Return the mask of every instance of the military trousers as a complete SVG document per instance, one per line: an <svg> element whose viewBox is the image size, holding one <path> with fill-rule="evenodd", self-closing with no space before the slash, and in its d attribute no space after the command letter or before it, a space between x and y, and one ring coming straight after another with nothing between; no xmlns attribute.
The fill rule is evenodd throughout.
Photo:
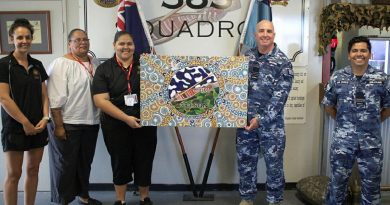
<svg viewBox="0 0 390 205"><path fill-rule="evenodd" d="M266 167L266 188L267 194L266 198L269 203L276 203L283 200L283 193L285 185L285 182L283 166L283 156L285 148L285 133L284 129L275 129L271 131L265 131L260 128L249 132L243 129L237 129L236 141L236 145L238 164L238 171L240 176L239 191L241 199L250 200L254 200L257 192L257 166L260 153L264 156Z"/></svg>
<svg viewBox="0 0 390 205"><path fill-rule="evenodd" d="M356 149L341 145L337 143L333 143L331 146L330 155L331 178L327 188L326 205L343 205L346 199L348 182L355 160L357 160L358 168L361 179L361 205L376 205L380 204L380 189L381 175L383 163L383 152L382 148L364 149Z"/></svg>

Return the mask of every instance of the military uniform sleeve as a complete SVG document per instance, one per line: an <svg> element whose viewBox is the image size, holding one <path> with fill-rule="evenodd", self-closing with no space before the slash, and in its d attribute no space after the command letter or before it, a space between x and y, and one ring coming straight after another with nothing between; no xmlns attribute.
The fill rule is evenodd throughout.
<svg viewBox="0 0 390 205"><path fill-rule="evenodd" d="M322 104L326 106L335 106L337 101L337 97L334 89L335 83L335 75L332 75L332 76L325 88L325 92L324 97L322 101Z"/></svg>
<svg viewBox="0 0 390 205"><path fill-rule="evenodd" d="M274 87L273 95L270 100L270 101L266 106L265 104L265 111L262 115L258 116L258 121L260 125L261 126L265 124L267 124L274 120L281 112L284 108L284 106L287 100L289 93L291 89L294 75L292 67L292 64L289 62L281 66L285 67L281 70L281 74L279 78L275 88Z"/></svg>

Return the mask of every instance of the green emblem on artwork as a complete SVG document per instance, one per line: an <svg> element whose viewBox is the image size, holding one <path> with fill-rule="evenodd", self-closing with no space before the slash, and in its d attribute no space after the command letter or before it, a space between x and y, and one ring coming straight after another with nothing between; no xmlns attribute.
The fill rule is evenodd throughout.
<svg viewBox="0 0 390 205"><path fill-rule="evenodd" d="M199 115L205 112L214 108L216 99L218 98L219 90L219 85L216 78L214 74L207 69L200 66L193 66L184 68L177 71L171 80L169 87L169 96L170 96L172 105L180 112L186 115Z"/></svg>

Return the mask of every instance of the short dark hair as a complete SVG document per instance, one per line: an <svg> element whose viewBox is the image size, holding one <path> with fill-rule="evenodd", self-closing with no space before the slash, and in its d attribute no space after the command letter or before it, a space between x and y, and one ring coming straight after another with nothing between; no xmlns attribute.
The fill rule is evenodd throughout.
<svg viewBox="0 0 390 205"><path fill-rule="evenodd" d="M79 28L74 28L76 29L72 29L69 33L67 37L68 42L69 42L73 39L70 38L72 38L74 33L77 31L83 32L86 36L88 34L83 30Z"/></svg>
<svg viewBox="0 0 390 205"><path fill-rule="evenodd" d="M129 32L125 31L120 31L116 32L116 33L114 37L114 43L116 43L121 36L126 35L130 36L132 40L133 39L134 41L133 37Z"/></svg>
<svg viewBox="0 0 390 205"><path fill-rule="evenodd" d="M12 37L14 33L14 32L18 27L22 27L27 28L30 32L32 37L34 32L34 31L33 27L29 21L27 19L23 18L18 18L20 19L16 19L11 26L8 33L9 37Z"/></svg>
<svg viewBox="0 0 390 205"><path fill-rule="evenodd" d="M367 47L370 53L371 53L371 45L370 41L367 37L363 36L358 36L353 38L349 41L348 48L348 53L350 52L354 44L359 43L366 43L367 45Z"/></svg>

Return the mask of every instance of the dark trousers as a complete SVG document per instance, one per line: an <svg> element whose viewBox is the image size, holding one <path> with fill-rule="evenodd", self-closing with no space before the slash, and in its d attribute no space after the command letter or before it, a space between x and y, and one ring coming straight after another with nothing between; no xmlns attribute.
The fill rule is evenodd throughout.
<svg viewBox="0 0 390 205"><path fill-rule="evenodd" d="M89 181L91 166L93 160L99 129L99 125L78 125L64 124L67 140L61 140L54 136L54 125L49 125L49 156L50 170L51 192L51 201L55 203L67 204L75 199L75 196L79 196L85 198L89 198Z"/></svg>
<svg viewBox="0 0 390 205"><path fill-rule="evenodd" d="M108 121L106 120L102 120L102 128L105 144L111 158L111 163L113 175L113 183L116 185L123 185L133 181L132 173L134 176L134 183L139 186L150 186L154 156L155 154L157 142L157 127L145 127L133 129L126 124L117 120Z"/></svg>

